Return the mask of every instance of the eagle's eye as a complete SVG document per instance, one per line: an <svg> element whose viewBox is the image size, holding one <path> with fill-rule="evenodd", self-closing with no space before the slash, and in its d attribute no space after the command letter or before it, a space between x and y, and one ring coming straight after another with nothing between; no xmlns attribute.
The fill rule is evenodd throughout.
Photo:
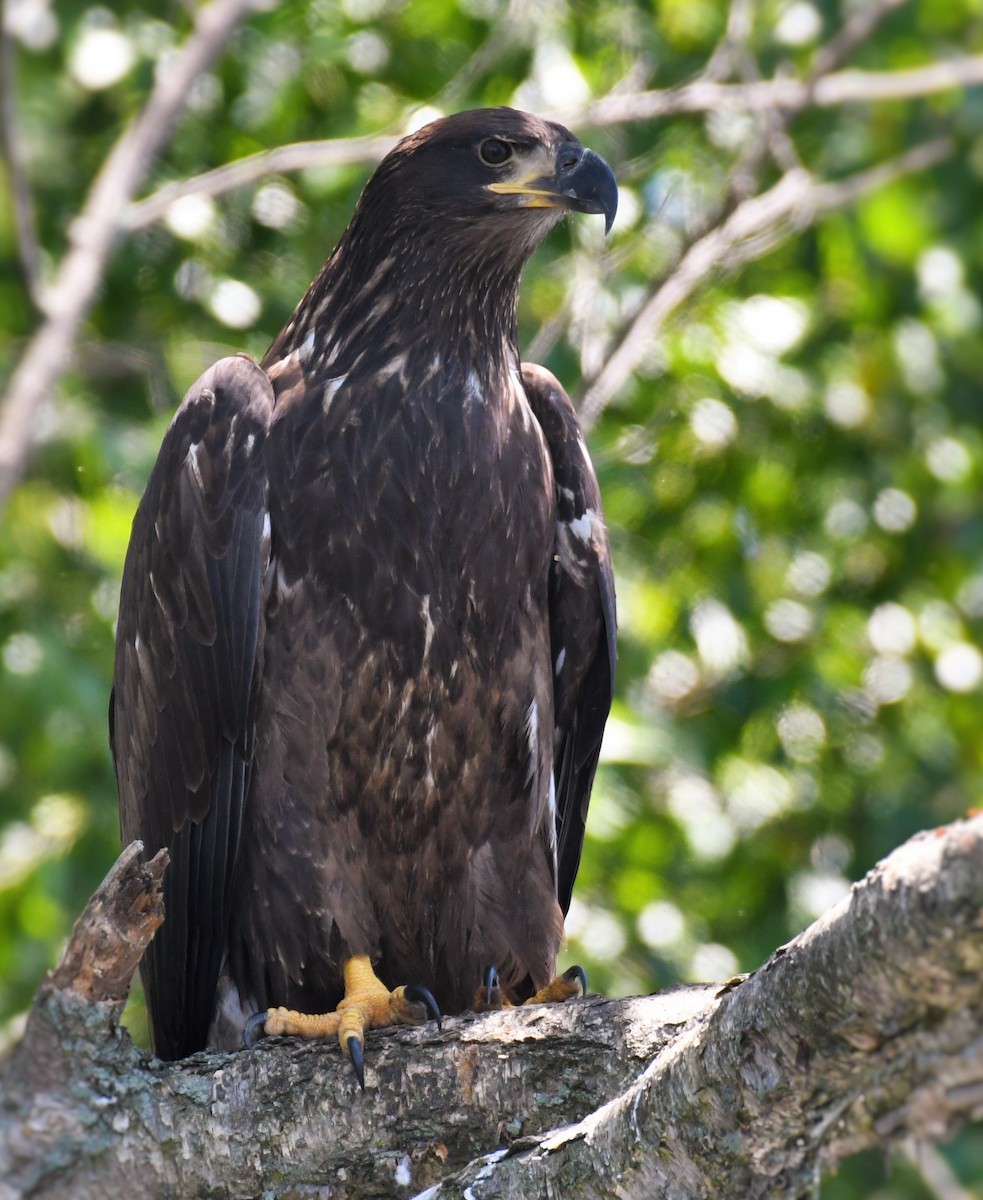
<svg viewBox="0 0 983 1200"><path fill-rule="evenodd" d="M482 142L479 148L479 156L486 165L495 166L501 166L512 157L512 147L506 142L497 138L489 138Z"/></svg>

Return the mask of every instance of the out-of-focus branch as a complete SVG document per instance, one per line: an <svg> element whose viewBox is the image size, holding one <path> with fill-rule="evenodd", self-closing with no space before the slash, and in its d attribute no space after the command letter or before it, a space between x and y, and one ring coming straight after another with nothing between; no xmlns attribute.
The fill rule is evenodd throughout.
<svg viewBox="0 0 983 1200"><path fill-rule="evenodd" d="M902 177L929 169L951 158L956 151L958 145L954 139L943 136L921 144L892 159L838 180L817 184L815 190L814 217L834 209L843 207L878 189L889 185Z"/></svg>
<svg viewBox="0 0 983 1200"><path fill-rule="evenodd" d="M597 127L679 114L706 112L717 110L750 111L772 108L798 108L807 103L820 107L833 107L850 103L869 103L913 98L983 83L983 55L965 55L907 70L879 72L847 70L824 75L812 82L791 78L775 78L749 83L733 84L701 79L677 88L602 97L576 112L562 114L563 119L577 124Z"/></svg>
<svg viewBox="0 0 983 1200"><path fill-rule="evenodd" d="M591 428L608 402L623 387L666 321L714 272L756 259L814 222L824 213L847 205L901 177L929 169L953 155L957 146L951 138L939 138L922 144L887 162L830 183L819 181L803 168L790 169L772 188L741 203L726 220L691 245L670 275L655 288L594 380L588 385L580 404L580 419L585 428Z"/></svg>
<svg viewBox="0 0 983 1200"><path fill-rule="evenodd" d="M121 225L129 230L146 227L161 219L175 200L191 195L220 195L248 185L272 174L287 173L315 167L355 165L375 165L399 140L392 134L362 137L306 141L289 144L253 154L234 162L187 179L166 184L145 199L130 204L122 216Z"/></svg>
<svg viewBox="0 0 983 1200"><path fill-rule="evenodd" d="M636 92L612 93L581 109L556 111L547 115L565 124L598 127L668 115L718 110L745 111L798 108L810 103L829 108L844 103L911 98L983 83L983 56L966 56L908 71L886 72L845 71L825 76L814 83L792 79L773 79L742 83L723 83L702 79L676 89ZM129 204L119 223L128 230L145 227L160 219L175 200L194 194L220 195L248 185L272 173L290 172L323 165L375 165L396 142L393 136L302 141L259 153L182 181L167 184L143 200Z"/></svg>
<svg viewBox="0 0 983 1200"><path fill-rule="evenodd" d="M517 45L535 44L537 13L542 11L537 0L509 0L478 48L431 102L438 110L446 111L471 89L476 82L490 72L500 60Z"/></svg>
<svg viewBox="0 0 983 1200"><path fill-rule="evenodd" d="M769 156L783 174L803 165L789 129L797 115L811 103L819 81L840 66L871 37L886 16L907 0L873 0L863 10L854 14L830 40L819 47L806 76L798 103L781 107L766 106L757 111L763 135L750 143L732 170L725 199L714 214L707 214L702 232L719 223L735 204L759 192L761 167ZM726 33L698 81L725 82L728 74L737 76L743 86L763 84L758 64L748 45L753 23L753 9L745 10L746 0L733 0Z"/></svg>
<svg viewBox="0 0 983 1200"><path fill-rule="evenodd" d="M45 301L47 315L11 378L0 417L0 507L23 471L39 411L62 371L83 316L95 298L105 265L122 228L121 213L143 180L185 106L193 83L219 54L236 27L254 6L256 0L214 0L197 11L195 25L179 53L161 69L145 107L116 142L91 188L84 207L70 230L70 244Z"/></svg>
<svg viewBox="0 0 983 1200"><path fill-rule="evenodd" d="M835 35L818 49L805 79L799 103L782 107L766 107L760 110L760 118L764 125L765 135L760 148L753 149L747 160L736 170L731 191L741 200L757 189L758 168L764 159L766 149L781 171L786 172L802 164L788 128L799 112L813 101L816 89L823 78L840 66L866 41L872 36L881 22L888 14L904 4L907 0L877 0L853 15ZM744 85L762 84L756 62L749 51L736 60Z"/></svg>
<svg viewBox="0 0 983 1200"><path fill-rule="evenodd" d="M39 311L43 310L44 304L40 249L37 237L32 198L22 153L22 143L17 118L15 87L16 64L13 41L4 21L0 18L0 152L7 165L10 181L19 258L25 288L32 302Z"/></svg>

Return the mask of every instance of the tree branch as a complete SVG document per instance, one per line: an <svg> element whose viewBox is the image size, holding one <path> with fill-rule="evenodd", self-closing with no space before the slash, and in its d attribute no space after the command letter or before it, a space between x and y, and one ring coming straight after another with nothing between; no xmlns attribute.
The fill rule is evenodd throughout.
<svg viewBox="0 0 983 1200"><path fill-rule="evenodd" d="M715 1195L807 1197L817 1195L820 1171L865 1147L901 1144L908 1136L935 1141L951 1135L962 1122L983 1112L983 871L983 819L977 819L913 838L871 872L853 893L738 986L724 989L653 1061L631 1089L582 1121L479 1161L424 1195L430 1200L466 1194L476 1200L561 1193L568 1198L616 1195L624 1200L670 1194L678 1200Z"/></svg>
<svg viewBox="0 0 983 1200"><path fill-rule="evenodd" d="M802 167L787 171L772 188L741 203L726 220L691 245L668 277L656 286L595 378L589 384L579 404L580 421L589 430L610 400L627 382L667 320L706 280L722 267L731 268L760 257L790 237L815 223L822 214L855 202L863 196L902 177L929 169L954 155L957 144L945 137L928 141L895 158L837 181L819 182Z"/></svg>
<svg viewBox="0 0 983 1200"><path fill-rule="evenodd" d="M165 1065L137 1051L117 1026L123 984L158 914L161 859L142 867L128 848L74 932L61 965L40 990L23 1039L0 1069L0 1180L32 1198L251 1196L324 1186L335 1197L389 1197L432 1186L432 1200L469 1193L476 1199L528 1195L597 1196L814 1195L820 1170L865 1147L901 1145L908 1137L937 1140L983 1109L983 816L914 838L874 869L849 897L745 980L620 1001L601 999L448 1019L442 1033L430 1027L373 1034L364 1096L336 1045L266 1039L254 1053L202 1054Z"/></svg>
<svg viewBox="0 0 983 1200"><path fill-rule="evenodd" d="M198 1196L213 1185L229 1196L256 1196L270 1185L271 1170L289 1184L340 1179L338 1195L392 1197L398 1164L422 1185L504 1139L579 1118L629 1085L653 1054L705 1002L706 988L684 989L660 1000L590 1001L580 1006L528 1009L446 1020L444 1030L398 1030L373 1036L366 1061L367 1092L363 1097L337 1045L264 1040L254 1053L196 1055L182 1063L163 1064L138 1052L116 1026L129 978L160 916L160 881L166 854L141 865L139 842L125 851L77 923L60 964L41 987L24 1036L0 1071L0 1180L35 1197ZM131 1178L127 1163L147 1164Z"/></svg>
<svg viewBox="0 0 983 1200"><path fill-rule="evenodd" d="M123 132L105 161L70 232L70 244L46 298L46 319L31 341L9 384L0 417L0 508L23 471L40 408L62 372L81 321L96 296L105 265L121 231L120 215L147 173L183 109L194 80L212 63L233 31L255 4L255 0L213 0L197 11L195 27L182 48L160 71L144 110Z"/></svg>
<svg viewBox="0 0 983 1200"><path fill-rule="evenodd" d="M120 1015L142 955L164 918L162 883L170 855L162 849L146 864L142 863L143 844L137 840L124 850L77 920L58 964L42 985L43 989L68 992L92 1003L109 1003L116 1018Z"/></svg>

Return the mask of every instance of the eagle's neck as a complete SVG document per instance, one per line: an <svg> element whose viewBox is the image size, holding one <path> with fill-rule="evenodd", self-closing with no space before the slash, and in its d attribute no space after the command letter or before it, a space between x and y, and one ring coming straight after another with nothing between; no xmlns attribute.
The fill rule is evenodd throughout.
<svg viewBox="0 0 983 1200"><path fill-rule="evenodd" d="M520 272L532 249L511 245L494 254L474 236L470 226L431 222L400 224L396 218L387 228L385 242L355 219L264 359L265 367L295 355L307 376L329 379L386 367L408 355L425 362L439 356L444 372L458 368L463 379L476 370L485 377L514 370L518 363L516 309Z"/></svg>

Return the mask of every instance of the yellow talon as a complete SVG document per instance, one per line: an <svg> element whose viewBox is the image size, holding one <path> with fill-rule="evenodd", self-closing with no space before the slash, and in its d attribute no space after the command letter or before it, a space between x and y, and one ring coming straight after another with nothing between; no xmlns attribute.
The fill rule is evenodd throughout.
<svg viewBox="0 0 983 1200"><path fill-rule="evenodd" d="M587 996L587 977L582 967L573 965L560 976L554 977L542 988L522 1003L526 1006L565 1001L579 995ZM488 967L486 974L486 982L476 991L472 1004L472 1011L479 1012L499 1010L513 1006L514 1000L501 986L496 968Z"/></svg>
<svg viewBox="0 0 983 1200"><path fill-rule="evenodd" d="M267 1035L291 1035L314 1039L336 1034L342 1049L352 1062L360 1084L364 1089L364 1074L362 1050L366 1030L398 1024L415 1025L425 1022L428 1011L440 1022L439 1010L430 992L417 985L401 986L391 991L376 976L368 956L353 956L343 963L345 994L335 1011L322 1014L307 1014L281 1007L267 1009L263 1028ZM261 1013L254 1020L261 1020Z"/></svg>
<svg viewBox="0 0 983 1200"><path fill-rule="evenodd" d="M587 977L582 967L575 966L570 968L561 975L553 978L547 985L524 1002L528 1005L565 1001L579 995L587 996Z"/></svg>

